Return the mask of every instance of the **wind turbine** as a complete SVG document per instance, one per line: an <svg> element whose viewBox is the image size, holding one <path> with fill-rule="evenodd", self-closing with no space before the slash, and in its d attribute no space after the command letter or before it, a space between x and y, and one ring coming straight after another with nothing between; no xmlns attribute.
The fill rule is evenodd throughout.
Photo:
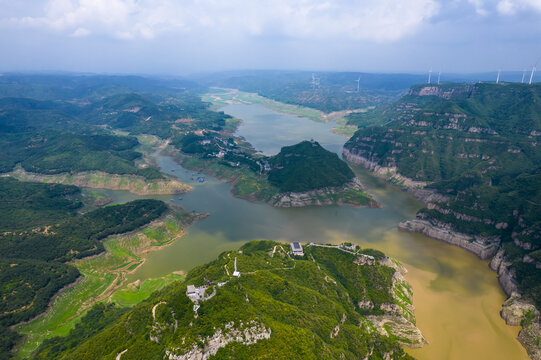
<svg viewBox="0 0 541 360"><path fill-rule="evenodd" d="M522 78L521 83L524 83L525 76L526 70L526 68L524 68Z"/></svg>
<svg viewBox="0 0 541 360"><path fill-rule="evenodd" d="M538 59L534 66L533 65L532 69L529 82L530 86L532 84L533 78L536 68L537 65L539 61L539 59Z"/></svg>
<svg viewBox="0 0 541 360"><path fill-rule="evenodd" d="M360 77L356 80L357 84L357 88L356 92L359 92L360 90L360 78L362 77L358 76Z"/></svg>
<svg viewBox="0 0 541 360"><path fill-rule="evenodd" d="M428 84L432 83L431 82L432 66L429 71L428 80Z"/></svg>
<svg viewBox="0 0 541 360"><path fill-rule="evenodd" d="M496 81L496 84L500 83L499 82L501 72L501 68L500 70L499 68L498 73Z"/></svg>
<svg viewBox="0 0 541 360"><path fill-rule="evenodd" d="M437 84L439 85L440 84L441 70L438 72L438 77Z"/></svg>

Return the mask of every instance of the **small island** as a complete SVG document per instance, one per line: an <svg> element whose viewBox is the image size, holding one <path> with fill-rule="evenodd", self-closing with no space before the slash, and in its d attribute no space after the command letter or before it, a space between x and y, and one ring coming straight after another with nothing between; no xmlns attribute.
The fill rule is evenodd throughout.
<svg viewBox="0 0 541 360"><path fill-rule="evenodd" d="M332 245L314 244L286 244L267 240L248 242L238 250L223 252L216 260L191 270L183 283L178 282L170 285L129 310L101 304L90 311L67 337L50 339L44 342L35 355L36 359L64 358L169 359L251 359L262 358L285 359L412 359L401 346L419 347L427 342L415 325L411 286L402 278L405 271L401 264L372 249L362 249L353 244Z"/></svg>
<svg viewBox="0 0 541 360"><path fill-rule="evenodd" d="M377 206L374 200L365 193L362 185L348 165L335 154L325 149L315 140L301 142L295 145L283 147L279 153L268 160L269 167L268 182L277 188L278 192L268 200L271 205L279 207L297 207L315 205L322 205L345 204L357 206Z"/></svg>
<svg viewBox="0 0 541 360"><path fill-rule="evenodd" d="M186 168L206 173L233 184L232 193L237 197L253 201L262 201L276 207L295 207L333 205L345 205L379 207L376 201L368 194L347 163L339 158L338 155L325 149L316 140L304 141L297 144L283 147L277 155L269 157L255 151L251 145L241 139L211 131L202 131L185 134L173 140L168 152L172 156Z"/></svg>

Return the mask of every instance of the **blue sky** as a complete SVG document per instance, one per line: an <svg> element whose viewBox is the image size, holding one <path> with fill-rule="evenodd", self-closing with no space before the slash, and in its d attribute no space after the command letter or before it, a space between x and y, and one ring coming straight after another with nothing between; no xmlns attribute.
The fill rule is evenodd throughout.
<svg viewBox="0 0 541 360"><path fill-rule="evenodd" d="M65 71L109 73L186 74L194 72L234 69L274 69L341 70L376 72L423 72L430 68L447 72L467 72L507 70L521 70L531 67L541 55L541 0L320 0L46 0L0 0L0 71Z"/></svg>

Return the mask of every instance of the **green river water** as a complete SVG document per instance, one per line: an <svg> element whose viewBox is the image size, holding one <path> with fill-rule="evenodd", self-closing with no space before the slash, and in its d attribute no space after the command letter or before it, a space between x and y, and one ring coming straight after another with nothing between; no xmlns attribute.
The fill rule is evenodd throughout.
<svg viewBox="0 0 541 360"><path fill-rule="evenodd" d="M197 182L198 174L182 168L169 157L157 154L156 159L162 171L175 176L195 188L182 196L182 200L169 196L151 196L183 206L187 210L211 214L190 227L184 237L160 251L149 253L147 260L136 272L130 275L128 281L142 280L181 270L185 271L211 260L223 251L239 247L243 242L253 239L269 239L283 241L338 243L349 241L364 247L376 248L403 262L409 272L406 278L413 285L417 324L429 342L424 348L407 351L419 359L490 359L494 360L527 359L527 355L516 339L519 328L507 326L499 315L505 296L499 286L496 274L489 269L487 263L463 250L420 235L397 231L396 226L398 222L413 218L422 205L410 195L376 178L360 167L353 167L354 171L381 205L381 209L344 206L312 207L296 209L282 209L235 198L230 193L231 186L206 175L203 183ZM329 150L340 153L346 138L330 132L332 124L315 123L307 119L275 112L260 105L235 104L226 106L223 111L244 121L236 134L243 136L259 150L267 154L275 154L282 146L313 138ZM120 191L102 191L119 202L143 197Z"/></svg>

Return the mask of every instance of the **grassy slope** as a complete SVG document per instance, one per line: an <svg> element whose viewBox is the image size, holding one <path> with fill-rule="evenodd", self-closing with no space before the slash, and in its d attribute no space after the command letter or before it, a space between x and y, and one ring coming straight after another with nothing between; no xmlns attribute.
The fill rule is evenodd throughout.
<svg viewBox="0 0 541 360"><path fill-rule="evenodd" d="M169 194L183 193L191 190L190 186L179 181L169 178L162 180L148 180L142 177L130 175L120 175L101 172L85 172L72 174L66 173L51 175L37 174L27 172L19 168L12 172L10 176L22 181L27 181L49 183L55 183L67 185L74 185L82 187L98 188L114 190L126 190L138 195Z"/></svg>
<svg viewBox="0 0 541 360"><path fill-rule="evenodd" d="M376 304L376 309L368 312L379 313L378 305L394 301L390 294L391 278L395 270L382 265L360 266L353 263L354 256L332 249L319 248L307 249L308 257L292 261L282 250L286 245L266 241L248 243L241 248L243 253L232 252L224 253L216 260L193 270L187 276L186 282L168 286L98 332L89 330L87 338L55 356L59 358L76 359L113 357L127 348L122 358L162 359L166 348L174 348L173 353L181 353L194 345L203 346L204 339L220 329L227 332L225 325L232 322L241 329L252 320L272 330L271 338L252 345L233 343L220 350L213 358L326 359L336 358L355 359L371 354L374 359L383 358L383 353L390 352L390 358L409 359L394 339L380 335L369 326L358 326L365 321L355 304L359 300L368 298ZM197 319L193 315L192 304L185 295L187 284L203 285L207 279L211 281L230 280L225 286L218 288L216 297L201 303ZM228 277L224 267L231 269L237 256L239 270L244 274L238 279ZM82 337L74 334L70 338L55 340L68 345L73 337ZM159 344L149 340L150 333L159 339ZM51 347L43 347L43 356L51 351ZM271 257L269 252L274 246L276 251ZM338 327L336 335L328 336Z"/></svg>
<svg viewBox="0 0 541 360"><path fill-rule="evenodd" d="M26 336L24 343L17 353L17 358L23 359L28 357L44 340L56 336L65 336L80 320L93 305L99 302L114 302L120 306L133 306L146 298L153 292L162 288L171 282L183 279L183 275L175 274L169 274L163 277L148 279L140 283L126 284L126 276L144 262L145 254L171 244L184 234L184 227L193 221L196 215L182 211L168 215L162 220L152 224L134 233L112 237L104 241L105 253L98 256L79 260L72 262L83 276L75 285L65 290L56 297L50 308L45 315L27 324L17 327L20 333Z"/></svg>

